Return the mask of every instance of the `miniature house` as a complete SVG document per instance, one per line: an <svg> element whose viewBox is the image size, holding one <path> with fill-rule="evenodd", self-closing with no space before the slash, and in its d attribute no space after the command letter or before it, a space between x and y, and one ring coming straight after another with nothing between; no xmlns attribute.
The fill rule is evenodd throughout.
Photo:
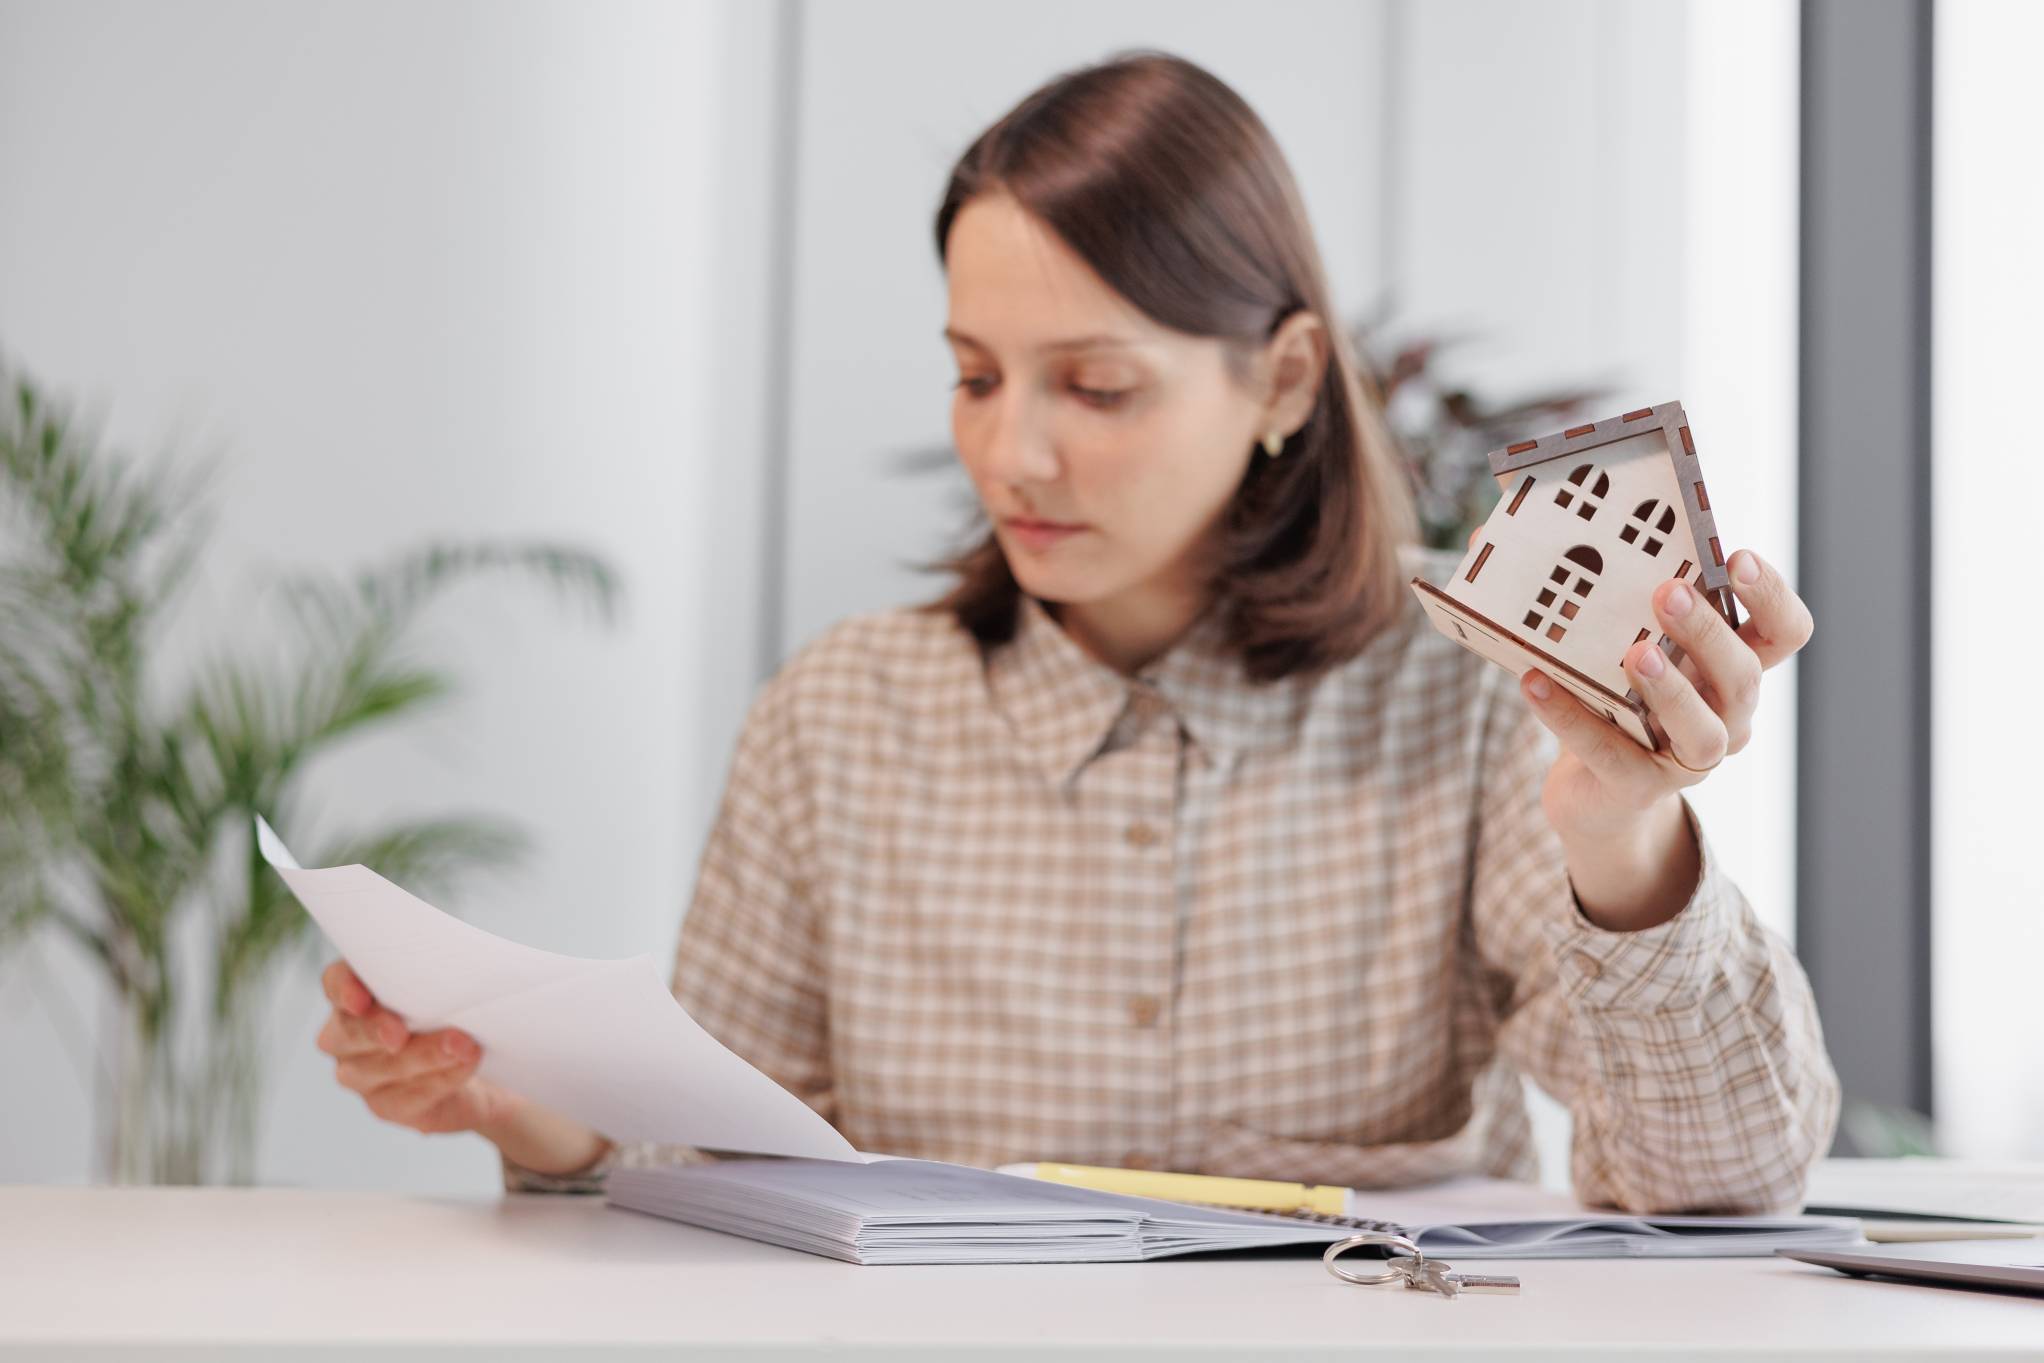
<svg viewBox="0 0 2044 1363"><path fill-rule="evenodd" d="M1690 427L1680 403L1672 401L1500 449L1488 456L1501 490L1499 502L1445 588L1416 578L1412 584L1437 629L1518 674L1536 667L1652 751L1662 743L1622 665L1633 644L1652 636L1675 663L1680 649L1658 631L1651 594L1668 578L1686 579L1735 628L1736 607Z"/></svg>

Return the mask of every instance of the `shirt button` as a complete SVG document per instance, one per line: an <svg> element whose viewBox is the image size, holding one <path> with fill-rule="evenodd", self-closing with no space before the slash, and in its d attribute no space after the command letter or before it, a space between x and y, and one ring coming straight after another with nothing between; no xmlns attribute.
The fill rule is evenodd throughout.
<svg viewBox="0 0 2044 1363"><path fill-rule="evenodd" d="M1144 1171L1153 1170L1156 1166L1156 1162L1153 1157L1143 1152L1137 1151L1126 1154L1123 1158L1121 1166L1127 1169Z"/></svg>
<svg viewBox="0 0 2044 1363"><path fill-rule="evenodd" d="M1126 839L1133 847L1146 848L1155 844L1160 839L1157 830L1148 822L1138 821L1128 827L1125 834Z"/></svg>
<svg viewBox="0 0 2044 1363"><path fill-rule="evenodd" d="M1149 1027L1156 1023L1162 1012L1162 1002L1154 995L1138 995L1129 1001L1129 1012L1131 1020L1136 1027Z"/></svg>

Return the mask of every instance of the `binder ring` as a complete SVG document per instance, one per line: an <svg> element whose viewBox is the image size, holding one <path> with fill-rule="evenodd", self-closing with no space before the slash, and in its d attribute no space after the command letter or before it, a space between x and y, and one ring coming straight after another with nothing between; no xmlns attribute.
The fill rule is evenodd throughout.
<svg viewBox="0 0 2044 1363"><path fill-rule="evenodd" d="M1413 1240L1403 1235L1378 1232L1370 1232L1350 1236L1329 1246L1323 1256L1323 1262L1330 1273L1347 1282L1359 1285L1376 1285L1404 1278L1405 1274L1395 1269L1372 1275L1360 1274L1337 1265L1335 1259L1349 1250L1371 1245L1382 1245L1409 1255L1417 1263L1425 1263L1426 1257Z"/></svg>

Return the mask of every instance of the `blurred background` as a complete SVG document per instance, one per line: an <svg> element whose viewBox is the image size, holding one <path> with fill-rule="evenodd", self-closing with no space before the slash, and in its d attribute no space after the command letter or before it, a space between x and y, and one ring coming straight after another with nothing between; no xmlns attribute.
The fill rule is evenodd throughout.
<svg viewBox="0 0 2044 1363"><path fill-rule="evenodd" d="M490 931L577 956L669 955L746 701L780 659L842 615L934 595L915 565L954 541L964 485L944 468L952 371L930 224L950 165L975 133L1056 73L1130 47L1160 47L1210 67L1258 109L1293 164L1344 316L1383 375L1439 535L1464 519L1469 459L1575 405L1593 418L1679 396L1692 416L1725 537L1789 567L1820 621L1811 650L1772 679L1756 742L1695 795L1716 847L1766 922L1799 941L1850 1098L1842 1149L2044 1158L2044 1062L2031 1003L2044 961L2044 876L2035 842L2044 743L2028 710L2044 652L2026 616L2044 471L2024 405L2040 356L2037 145L2044 8L2017 0L1403 0L1050 0L1009 8L906 0L424 2L0 0L0 361L7 369L15 481L0 544L17 563L53 533L102 569L129 543L79 523L79 485L142 517L130 483L64 482L56 464L213 470L197 503L163 496L160 538L192 563L133 680L139 706L182 715L218 806L288 798L301 857L381 827L385 864L447 873L437 901ZM248 876L245 822L196 814L181 795L175 837L129 810L136 831L62 867L54 902L35 903L32 867L1 863L0 1182L163 1176L470 1193L498 1187L495 1153L475 1137L422 1137L375 1122L315 1049L322 943ZM227 1061L205 1053L225 1014L185 1010L186 1069L137 1074L137 1018L173 995L221 1000L202 962L244 969ZM0 614L10 665L96 609L84 593L40 599L36 628ZM147 989L92 914L192 946ZM17 709L7 828L30 826L35 713ZM180 848L187 889L173 912L130 884ZM218 1090L251 1114L231 1130L168 1111ZM1540 1108L1548 1178L1565 1179L1566 1116ZM101 812L132 793L113 760L82 802ZM169 569L138 550L129 585L143 599ZM182 1161L148 1152L182 1130Z"/></svg>

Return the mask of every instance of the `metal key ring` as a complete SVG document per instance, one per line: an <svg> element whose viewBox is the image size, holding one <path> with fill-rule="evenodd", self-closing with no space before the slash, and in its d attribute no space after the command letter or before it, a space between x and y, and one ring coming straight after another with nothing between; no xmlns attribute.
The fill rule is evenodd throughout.
<svg viewBox="0 0 2044 1363"><path fill-rule="evenodd" d="M1336 1257L1350 1250L1368 1245L1384 1245L1407 1253L1418 1263L1424 1263L1427 1257L1412 1240L1406 1236L1379 1232L1371 1232L1354 1235L1330 1245L1323 1255L1323 1262L1330 1273L1347 1282L1359 1285L1378 1285L1407 1277L1401 1270L1394 1269L1375 1275L1361 1275L1335 1264Z"/></svg>

